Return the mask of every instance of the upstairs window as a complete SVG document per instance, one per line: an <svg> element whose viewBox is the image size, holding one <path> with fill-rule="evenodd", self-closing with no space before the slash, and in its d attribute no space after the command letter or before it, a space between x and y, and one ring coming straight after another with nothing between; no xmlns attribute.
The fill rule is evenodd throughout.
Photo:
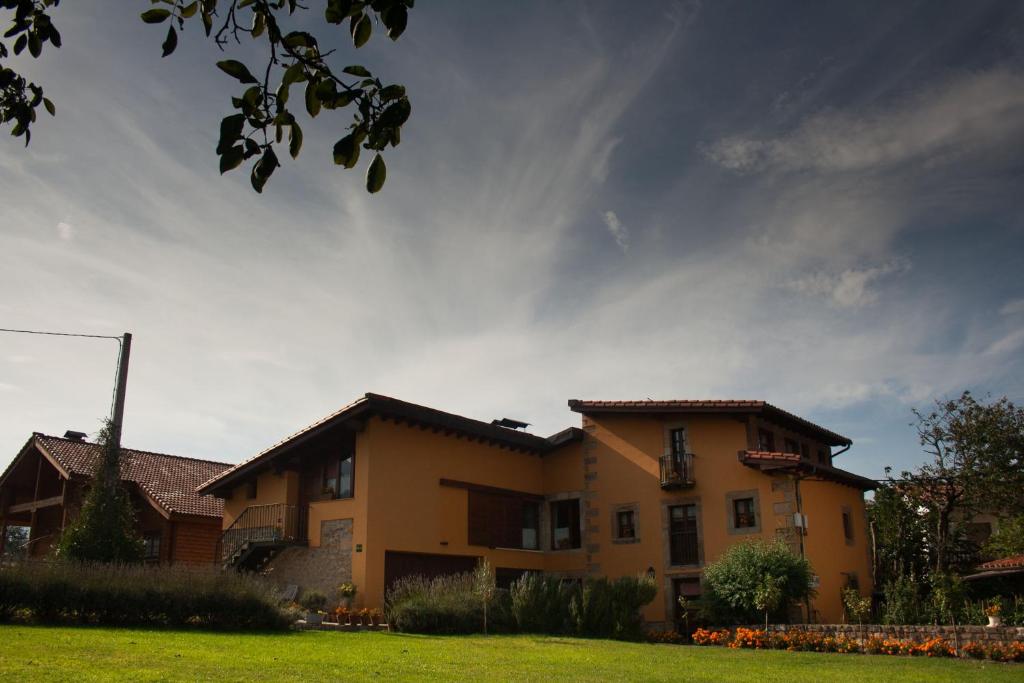
<svg viewBox="0 0 1024 683"><path fill-rule="evenodd" d="M758 428L758 451L775 452L775 445L774 434L770 430L763 428Z"/></svg>
<svg viewBox="0 0 1024 683"><path fill-rule="evenodd" d="M797 441L793 439L789 438L784 438L784 452L789 453L798 454L801 452L800 447Z"/></svg>
<svg viewBox="0 0 1024 683"><path fill-rule="evenodd" d="M353 497L354 471L354 455L350 453L337 459L330 460L324 465L323 474L323 489L322 493L336 499Z"/></svg>
<svg viewBox="0 0 1024 683"><path fill-rule="evenodd" d="M805 444L801 444L801 456L803 460L810 460L810 448L808 444L804 443Z"/></svg>
<svg viewBox="0 0 1024 683"><path fill-rule="evenodd" d="M246 483L246 495L247 499L253 499L257 498L257 480L255 477Z"/></svg>
<svg viewBox="0 0 1024 683"><path fill-rule="evenodd" d="M635 511L630 509L619 510L616 514L616 522L617 538L622 539L631 539L636 538L635 517Z"/></svg>
<svg viewBox="0 0 1024 683"><path fill-rule="evenodd" d="M553 550L574 549L581 547L580 519L580 510L579 499L552 501L550 505L551 521L551 546Z"/></svg>
<svg viewBox="0 0 1024 683"><path fill-rule="evenodd" d="M751 496L750 498L739 498L733 500L734 516L734 527L738 529L756 527L756 518L754 504L754 500Z"/></svg>
<svg viewBox="0 0 1024 683"><path fill-rule="evenodd" d="M854 537L851 512L844 509L842 512L842 526L845 540L849 542L853 541Z"/></svg>

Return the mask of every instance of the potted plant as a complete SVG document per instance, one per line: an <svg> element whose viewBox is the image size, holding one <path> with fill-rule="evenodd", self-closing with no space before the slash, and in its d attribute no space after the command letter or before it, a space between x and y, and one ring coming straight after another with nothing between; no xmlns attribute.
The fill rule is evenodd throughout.
<svg viewBox="0 0 1024 683"><path fill-rule="evenodd" d="M358 613L360 621L362 625L367 626L371 625L371 621L370 610L367 608L362 608Z"/></svg>
<svg viewBox="0 0 1024 683"><path fill-rule="evenodd" d="M383 617L381 610L377 608L375 608L370 611L370 615L372 626L376 627L380 625Z"/></svg>
<svg viewBox="0 0 1024 683"><path fill-rule="evenodd" d="M301 606L306 612L305 620L307 624L314 625L320 625L323 621L324 614L323 610L327 603L327 597L323 592L315 590L309 590L304 592L299 602Z"/></svg>
<svg viewBox="0 0 1024 683"><path fill-rule="evenodd" d="M340 584L337 588L337 592L339 599L341 605L347 608L351 607L352 603L357 591L355 584L349 582Z"/></svg>
<svg viewBox="0 0 1024 683"><path fill-rule="evenodd" d="M349 611L347 607L343 606L339 606L335 608L334 613L336 618L336 622L340 625L347 625L349 618Z"/></svg>
<svg viewBox="0 0 1024 683"><path fill-rule="evenodd" d="M985 612L988 618L988 627L997 627L1001 626L1001 603L997 597L986 607Z"/></svg>

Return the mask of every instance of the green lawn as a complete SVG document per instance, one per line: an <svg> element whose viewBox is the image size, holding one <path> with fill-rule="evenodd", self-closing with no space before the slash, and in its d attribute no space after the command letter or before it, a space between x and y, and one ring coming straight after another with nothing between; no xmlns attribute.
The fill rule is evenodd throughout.
<svg viewBox="0 0 1024 683"><path fill-rule="evenodd" d="M866 683L889 681L1024 681L1024 665L896 657L735 650L530 636L434 637L381 633L306 632L268 635L92 628L64 628L1 626L0 631L0 679L23 681L58 680L88 681L93 680L219 680L244 681L353 679L452 680L619 680L778 681L856 681Z"/></svg>

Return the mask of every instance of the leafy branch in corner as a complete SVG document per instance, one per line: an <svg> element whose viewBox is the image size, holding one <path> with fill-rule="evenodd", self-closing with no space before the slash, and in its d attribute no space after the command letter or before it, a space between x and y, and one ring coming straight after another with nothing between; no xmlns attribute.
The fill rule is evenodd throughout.
<svg viewBox="0 0 1024 683"><path fill-rule="evenodd" d="M51 115L55 115L55 106L43 93L43 89L3 63L10 55L7 45L0 40L0 123L12 124L11 133L14 137L24 136L26 147L31 140L31 126L36 120L36 110L41 104ZM13 48L14 55L19 55L26 49L33 58L38 58L47 42L58 49L61 45L61 36L47 13L47 9L58 5L60 0L0 0L0 9L14 10L14 19L11 26L3 33L3 39L14 39Z"/></svg>
<svg viewBox="0 0 1024 683"><path fill-rule="evenodd" d="M237 112L222 119L217 150L222 174L254 158L250 176L252 187L259 193L280 163L274 145L283 144L287 130L288 154L297 159L302 147L303 133L294 113L289 107L292 90L304 85L302 101L307 114L314 119L324 110L352 109L353 116L346 133L333 147L334 162L349 170L357 165L361 148L375 153L367 171L366 188L371 194L380 190L386 179L386 166L381 152L400 143L400 130L411 114L411 106L403 85L384 84L362 65L348 65L336 73L326 60L335 50L321 51L318 39L307 31L286 31L282 22L306 7L295 0L231 0L218 6L218 0L152 0L153 4L168 5L143 11L141 19L148 24L170 23L162 48L164 58L175 51L179 33L192 18L201 22L206 36L212 36L221 51L245 37L267 41L268 59L258 78L244 63L230 58L217 63L218 68L247 88L230 99ZM382 24L391 40L397 40L404 31L414 0L326 0L324 14L325 22L334 25L346 24L355 49L364 46L372 35L374 23Z"/></svg>

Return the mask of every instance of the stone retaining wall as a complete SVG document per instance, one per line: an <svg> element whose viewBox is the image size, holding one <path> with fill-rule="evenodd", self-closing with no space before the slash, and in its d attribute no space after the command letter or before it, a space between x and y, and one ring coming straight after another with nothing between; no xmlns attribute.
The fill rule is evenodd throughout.
<svg viewBox="0 0 1024 683"><path fill-rule="evenodd" d="M326 520L321 522L321 543L319 547L294 547L286 548L267 564L267 575L276 583L282 587L293 584L298 586L301 591L312 589L322 591L331 601L335 598L338 585L352 580L352 519Z"/></svg>
<svg viewBox="0 0 1024 683"><path fill-rule="evenodd" d="M922 642L935 637L942 638L951 644L958 642L962 644L968 642L1000 643L1007 644L1017 641L1024 642L1024 627L1003 626L999 627L971 626L945 626L923 625L889 625L867 624L863 625L841 624L777 624L769 626L769 631L782 632L800 630L830 636L842 636L854 640L860 640L873 637ZM763 625L749 627L763 629Z"/></svg>

